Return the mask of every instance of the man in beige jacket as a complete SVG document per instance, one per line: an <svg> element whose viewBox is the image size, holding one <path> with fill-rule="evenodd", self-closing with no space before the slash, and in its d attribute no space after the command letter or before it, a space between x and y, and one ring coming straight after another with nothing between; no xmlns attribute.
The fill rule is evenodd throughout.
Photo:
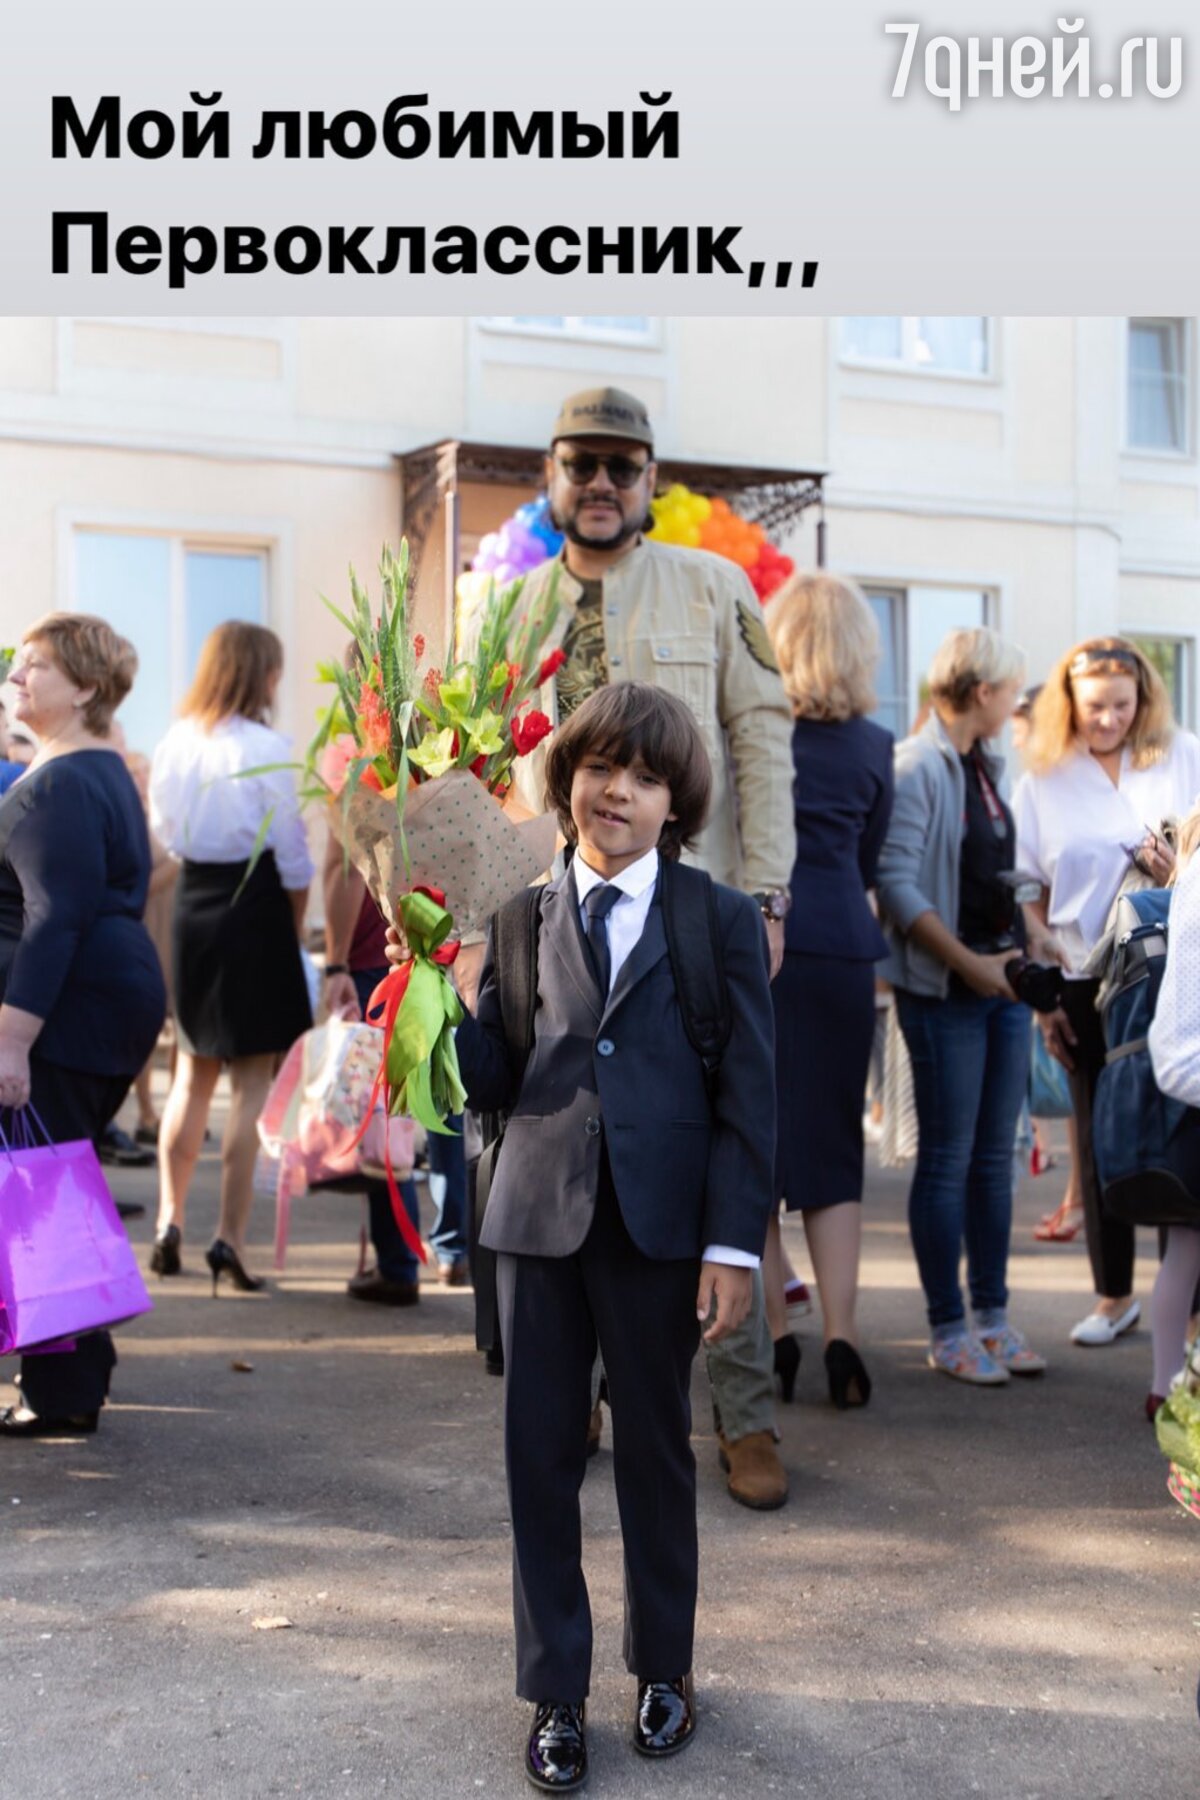
<svg viewBox="0 0 1200 1800"><path fill-rule="evenodd" d="M715 879L754 894L762 909L773 977L783 958L783 927L795 850L791 743L792 717L753 589L737 564L714 554L645 540L656 476L651 425L641 401L617 389L603 388L570 396L559 414L545 468L552 517L567 539L562 555L530 573L525 592L538 593L556 573L564 612L557 631L567 661L542 691L540 705L555 724L607 681L649 681L684 699L698 721L714 767L710 820L692 858ZM766 1509L784 1504L788 1484L775 1446L773 1352L758 1276L754 1307L745 1325L709 1353L709 1367L731 1495L746 1505ZM536 811L544 806L544 747L517 763L520 796ZM459 619L460 655L473 643L475 620L467 615Z"/></svg>

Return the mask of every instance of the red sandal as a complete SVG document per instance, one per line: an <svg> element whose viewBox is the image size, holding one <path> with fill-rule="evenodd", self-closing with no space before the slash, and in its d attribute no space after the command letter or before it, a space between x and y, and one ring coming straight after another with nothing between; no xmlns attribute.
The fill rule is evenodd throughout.
<svg viewBox="0 0 1200 1800"><path fill-rule="evenodd" d="M1034 1227L1033 1236L1037 1241L1070 1243L1084 1230L1085 1219L1082 1207L1074 1207L1064 1200L1057 1210L1044 1218ZM1067 1223L1075 1214L1074 1223Z"/></svg>

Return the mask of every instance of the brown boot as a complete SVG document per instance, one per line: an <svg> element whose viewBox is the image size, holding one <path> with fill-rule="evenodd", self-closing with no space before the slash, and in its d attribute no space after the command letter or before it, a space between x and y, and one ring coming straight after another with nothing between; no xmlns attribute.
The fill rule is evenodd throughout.
<svg viewBox="0 0 1200 1800"><path fill-rule="evenodd" d="M729 1474L728 1491L737 1502L755 1510L773 1510L783 1506L788 1496L788 1479L779 1458L773 1435L769 1430L750 1433L732 1443L722 1435L718 1435L720 1465Z"/></svg>

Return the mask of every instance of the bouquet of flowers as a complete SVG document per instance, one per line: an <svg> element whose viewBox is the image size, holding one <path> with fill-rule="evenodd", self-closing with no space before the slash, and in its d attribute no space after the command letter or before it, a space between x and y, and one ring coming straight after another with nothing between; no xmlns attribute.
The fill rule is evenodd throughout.
<svg viewBox="0 0 1200 1800"><path fill-rule="evenodd" d="M550 720L531 705L541 684L562 665L563 651L547 649L560 609L554 588L524 607L520 581L488 596L475 655L447 672L424 665L425 642L408 627L408 545L402 540L398 557L385 547L380 567L382 594L376 610L352 572L350 612L327 603L352 639L345 663L323 663L318 675L335 690L308 751L305 798L320 798L348 859L361 871L371 896L407 944L411 960L390 972L373 997L367 1014L384 1027L384 1050L379 1079L390 1112L408 1114L435 1131L465 1103L452 1034L462 1009L446 973L458 950L454 932L479 932L499 905L548 869L555 850L555 817L521 817L509 796L513 764L550 733Z"/></svg>
<svg viewBox="0 0 1200 1800"><path fill-rule="evenodd" d="M1168 1488L1178 1503L1200 1519L1200 1338L1192 1343L1184 1367L1156 1415L1155 1424L1159 1446L1169 1462Z"/></svg>

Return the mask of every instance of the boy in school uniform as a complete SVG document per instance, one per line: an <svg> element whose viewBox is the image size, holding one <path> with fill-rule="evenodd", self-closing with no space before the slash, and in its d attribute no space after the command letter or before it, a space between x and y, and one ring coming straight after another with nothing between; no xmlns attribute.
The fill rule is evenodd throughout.
<svg viewBox="0 0 1200 1800"><path fill-rule="evenodd" d="M773 1196L774 1114L773 1020L761 916L750 896L713 886L732 1020L731 1036L713 1077L686 1036L660 905L661 864L692 844L704 821L711 785L710 762L689 709L669 694L641 682L602 687L557 730L548 755L547 795L575 852L566 874L541 890L534 1044L522 1072L507 1048L490 940L475 1015L458 1028L458 1052L471 1107L509 1114L480 1240L496 1252L505 1367L506 1457L513 1531L517 1693L536 1707L523 1767L540 1789L566 1792L586 1779L585 1709L593 1635L581 1560L580 1488L584 1477L591 1373L598 1343L603 1356L612 1415L614 1468L625 1555L625 1661L637 1682L634 1747L650 1757L682 1750L696 1727L691 1675L697 1576L695 1465L690 1445L690 1374L701 1328L716 1343L745 1317Z"/></svg>

